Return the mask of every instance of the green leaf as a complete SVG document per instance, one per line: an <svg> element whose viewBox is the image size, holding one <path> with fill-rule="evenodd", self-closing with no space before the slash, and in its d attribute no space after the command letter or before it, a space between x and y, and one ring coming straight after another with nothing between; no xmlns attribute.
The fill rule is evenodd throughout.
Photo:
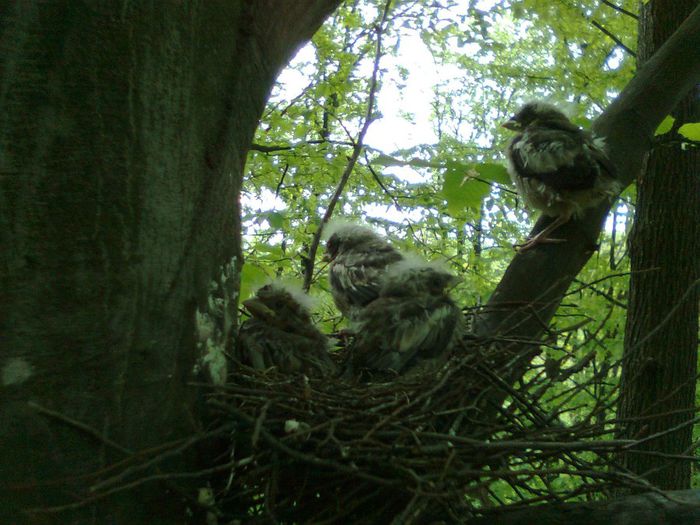
<svg viewBox="0 0 700 525"><path fill-rule="evenodd" d="M285 221L285 217L283 213L275 211L268 213L267 219L269 223L271 228L276 229L282 229Z"/></svg>
<svg viewBox="0 0 700 525"><path fill-rule="evenodd" d="M511 180L506 167L501 164L493 163L484 163L475 166L474 169L479 173L480 177L486 180L500 184L510 184Z"/></svg>
<svg viewBox="0 0 700 525"><path fill-rule="evenodd" d="M674 117L667 115L662 122L658 127L655 132L656 136L665 134L669 132L672 128L675 121Z"/></svg>
<svg viewBox="0 0 700 525"><path fill-rule="evenodd" d="M474 180L479 174L477 170L471 165L454 162L449 162L444 178L442 192L442 196L446 199L448 211L451 215L458 215L467 208L479 209L483 199L489 192L490 186L480 181Z"/></svg>
<svg viewBox="0 0 700 525"><path fill-rule="evenodd" d="M372 160L372 163L377 165L386 166L401 166L405 165L405 161L383 154L380 154Z"/></svg>
<svg viewBox="0 0 700 525"><path fill-rule="evenodd" d="M252 292L267 281L268 277L264 270L258 266L248 263L243 265L241 273L240 302L248 298L254 293Z"/></svg>
<svg viewBox="0 0 700 525"><path fill-rule="evenodd" d="M418 158L412 158L407 160L401 159L384 154L380 154L372 160L372 163L383 166L410 166L415 168L432 167L440 167L436 163Z"/></svg>
<svg viewBox="0 0 700 525"><path fill-rule="evenodd" d="M678 128L678 133L690 140L695 141L700 141L700 123L687 123Z"/></svg>

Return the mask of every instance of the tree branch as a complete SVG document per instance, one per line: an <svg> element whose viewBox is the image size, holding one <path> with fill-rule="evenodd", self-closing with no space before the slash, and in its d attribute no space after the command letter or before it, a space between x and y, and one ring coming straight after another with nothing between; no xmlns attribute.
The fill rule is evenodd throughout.
<svg viewBox="0 0 700 525"><path fill-rule="evenodd" d="M325 139L316 139L314 140L302 141L294 144L276 145L259 144L255 143L251 144L249 149L252 151L258 151L264 153L272 153L280 151L288 151L300 147L308 145L331 144L346 146L354 146L354 142L344 141L336 141Z"/></svg>
<svg viewBox="0 0 700 525"><path fill-rule="evenodd" d="M621 7L614 4L608 0L600 0L601 2L602 3L621 13L630 17L636 20L640 17L636 14Z"/></svg>
<svg viewBox="0 0 700 525"><path fill-rule="evenodd" d="M621 47L626 52L633 57L637 56L635 52L630 48L623 43L618 37L608 30L601 24L595 20L591 20L592 25L597 28L615 42L617 46Z"/></svg>
<svg viewBox="0 0 700 525"><path fill-rule="evenodd" d="M677 525L696 525L700 519L700 490L684 490L660 494L652 493L637 495L611 501L543 505L499 513L496 521L501 525L528 525L532 523L550 524L563 523L562 516L566 516L565 520L568 525L621 525L631 523L638 525L654 525L660 523L673 523ZM489 525L494 523L494 515L469 521L468 525Z"/></svg>

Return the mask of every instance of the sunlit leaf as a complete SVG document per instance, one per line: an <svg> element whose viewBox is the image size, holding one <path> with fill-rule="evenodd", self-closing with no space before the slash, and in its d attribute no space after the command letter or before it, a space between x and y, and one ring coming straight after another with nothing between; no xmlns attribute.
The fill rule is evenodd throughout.
<svg viewBox="0 0 700 525"><path fill-rule="evenodd" d="M661 123L656 130L655 133L656 136L665 134L669 132L672 128L675 121L674 117L667 115Z"/></svg>
<svg viewBox="0 0 700 525"><path fill-rule="evenodd" d="M240 297L241 301L245 300L251 296L256 289L268 280L268 276L262 268L254 264L247 263L243 265L241 273L241 278Z"/></svg>
<svg viewBox="0 0 700 525"><path fill-rule="evenodd" d="M683 136L690 140L695 141L700 141L700 123L687 123L678 128L678 133Z"/></svg>
<svg viewBox="0 0 700 525"><path fill-rule="evenodd" d="M271 228L278 229L284 228L285 217L283 213L277 211L273 211L268 213L267 218Z"/></svg>
<svg viewBox="0 0 700 525"><path fill-rule="evenodd" d="M442 195L446 200L449 213L453 215L457 215L463 212L467 208L479 209L483 199L488 193L491 186L475 179L480 174L470 165L454 162L450 162L444 176Z"/></svg>
<svg viewBox="0 0 700 525"><path fill-rule="evenodd" d="M501 164L493 163L482 163L474 166L474 169L479 173L480 177L488 181L505 185L510 184L511 180L506 168L506 167Z"/></svg>

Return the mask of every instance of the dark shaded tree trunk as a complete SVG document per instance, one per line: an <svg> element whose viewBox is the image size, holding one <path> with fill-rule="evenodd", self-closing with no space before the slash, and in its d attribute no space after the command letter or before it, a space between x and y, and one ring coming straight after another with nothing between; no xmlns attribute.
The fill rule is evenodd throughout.
<svg viewBox="0 0 700 525"><path fill-rule="evenodd" d="M129 454L199 431L195 392L188 386L196 357L194 311L202 303L215 270L233 257L241 266L239 193L247 150L275 77L297 47L309 38L340 0L231 0L224 2L132 2L2 2L0 12L0 334L0 523L183 523L182 499L154 483L77 510L55 514L26 514L26 509L71 503L88 497L94 473ZM196 468L194 457L177 457L178 468ZM76 425L77 421L95 430L93 435Z"/></svg>
<svg viewBox="0 0 700 525"><path fill-rule="evenodd" d="M620 431L622 437L634 439L666 431L661 437L650 440L624 456L623 460L626 467L663 489L680 489L690 487L690 461L643 453L650 452L671 455L691 454L692 426L687 425L675 431L669 430L693 418L697 356L698 311L700 268L700 152L697 148L683 148L681 136L674 131L659 137L650 153L646 169L641 172L637 186L637 204L634 227L630 235L631 279L618 417L623 420ZM697 0L652 0L641 8L638 56L641 63L646 62L697 6ZM699 107L700 87L696 86L672 112L677 124L700 121Z"/></svg>

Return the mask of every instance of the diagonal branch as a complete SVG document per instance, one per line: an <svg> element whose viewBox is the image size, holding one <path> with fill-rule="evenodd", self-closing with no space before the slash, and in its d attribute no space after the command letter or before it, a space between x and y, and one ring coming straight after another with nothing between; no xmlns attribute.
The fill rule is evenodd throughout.
<svg viewBox="0 0 700 525"><path fill-rule="evenodd" d="M636 53L630 48L623 43L619 38L607 29L600 23L595 20L591 20L591 24L602 32L607 36L612 39L615 43L632 57L637 57Z"/></svg>
<svg viewBox="0 0 700 525"><path fill-rule="evenodd" d="M607 0L600 0L601 2L602 3L621 13L634 19L638 20L640 16L632 12L614 4L611 1Z"/></svg>

